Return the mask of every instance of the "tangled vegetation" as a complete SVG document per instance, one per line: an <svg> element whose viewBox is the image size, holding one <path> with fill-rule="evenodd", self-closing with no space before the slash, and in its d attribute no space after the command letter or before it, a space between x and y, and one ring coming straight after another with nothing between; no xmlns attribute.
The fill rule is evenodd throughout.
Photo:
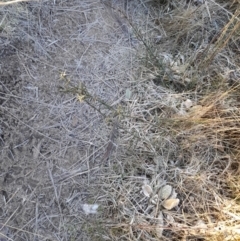
<svg viewBox="0 0 240 241"><path fill-rule="evenodd" d="M240 0L231 1L211 0L143 0L107 1L93 0L53 1L41 0L37 1L25 1L1 2L0 38L2 47L0 103L1 177L0 240L150 240L154 241L161 240L240 240L240 144L240 81Z"/></svg>

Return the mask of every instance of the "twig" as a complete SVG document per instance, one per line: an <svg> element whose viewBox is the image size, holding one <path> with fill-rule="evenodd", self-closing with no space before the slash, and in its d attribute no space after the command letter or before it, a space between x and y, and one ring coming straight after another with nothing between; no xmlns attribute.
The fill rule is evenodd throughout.
<svg viewBox="0 0 240 241"><path fill-rule="evenodd" d="M11 0L13 1L4 2L0 2L0 6L4 6L13 4L21 2L31 1L33 0Z"/></svg>

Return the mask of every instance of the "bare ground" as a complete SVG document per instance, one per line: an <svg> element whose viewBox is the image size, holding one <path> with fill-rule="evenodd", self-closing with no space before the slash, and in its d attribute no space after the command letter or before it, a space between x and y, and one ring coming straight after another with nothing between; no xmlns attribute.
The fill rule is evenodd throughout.
<svg viewBox="0 0 240 241"><path fill-rule="evenodd" d="M2 11L1 56L1 213L3 240L92 240L88 219L81 209L84 203L100 202L97 189L100 171L108 166L107 160L111 153L107 150L112 128L110 112L124 99L124 91L134 68L133 54L135 51L132 46L139 44L127 32L122 31L126 28L108 7L99 1L53 1L42 1L40 2L25 2L5 7ZM101 108L94 98L98 98L108 103L109 108L100 113L95 109L77 98L75 94L62 92L73 86L81 85L90 90L95 108ZM109 121L104 121L108 115ZM84 237L86 232L89 237Z"/></svg>

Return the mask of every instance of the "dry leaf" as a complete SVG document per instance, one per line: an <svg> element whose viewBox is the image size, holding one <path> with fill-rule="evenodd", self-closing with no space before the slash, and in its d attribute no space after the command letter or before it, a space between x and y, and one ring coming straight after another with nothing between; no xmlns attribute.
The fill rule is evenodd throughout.
<svg viewBox="0 0 240 241"><path fill-rule="evenodd" d="M178 205L180 200L178 199L169 199L164 201L163 201L162 205L165 209L170 210L177 206Z"/></svg>
<svg viewBox="0 0 240 241"><path fill-rule="evenodd" d="M145 184L145 185L142 186L142 189L143 193L146 197L150 197L150 195L151 195L153 191L150 185Z"/></svg>
<svg viewBox="0 0 240 241"><path fill-rule="evenodd" d="M94 205L90 204L84 204L83 203L82 208L86 215L91 214L96 214L97 212L97 210L99 206L98 204L92 204Z"/></svg>
<svg viewBox="0 0 240 241"><path fill-rule="evenodd" d="M188 109L192 107L193 106L193 102L189 99L188 99L182 103L184 104L184 105L186 109Z"/></svg>
<svg viewBox="0 0 240 241"><path fill-rule="evenodd" d="M161 198L163 200L168 199L171 194L173 189L170 185L166 185L160 189L159 194L159 198Z"/></svg>
<svg viewBox="0 0 240 241"><path fill-rule="evenodd" d="M156 205L158 201L158 195L157 194L153 196L151 200L151 203Z"/></svg>
<svg viewBox="0 0 240 241"><path fill-rule="evenodd" d="M128 89L130 88L126 89L125 96L126 100L130 100L130 99L132 95L132 93L130 89Z"/></svg>
<svg viewBox="0 0 240 241"><path fill-rule="evenodd" d="M192 82L191 81L191 79L189 78L184 78L184 81L188 83Z"/></svg>
<svg viewBox="0 0 240 241"><path fill-rule="evenodd" d="M161 238L162 237L164 222L163 218L163 214L160 210L157 220L158 222L156 226L156 234L158 238Z"/></svg>

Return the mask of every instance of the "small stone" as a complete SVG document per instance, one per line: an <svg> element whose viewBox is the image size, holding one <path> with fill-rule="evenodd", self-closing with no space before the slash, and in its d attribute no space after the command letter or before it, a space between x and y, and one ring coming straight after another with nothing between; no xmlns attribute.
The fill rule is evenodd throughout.
<svg viewBox="0 0 240 241"><path fill-rule="evenodd" d="M179 204L180 200L178 199L169 199L164 201L163 201L162 205L165 209L170 210L177 206Z"/></svg>
<svg viewBox="0 0 240 241"><path fill-rule="evenodd" d="M171 194L173 189L172 186L168 185L166 185L160 189L159 194L159 198L163 200L168 199Z"/></svg>

